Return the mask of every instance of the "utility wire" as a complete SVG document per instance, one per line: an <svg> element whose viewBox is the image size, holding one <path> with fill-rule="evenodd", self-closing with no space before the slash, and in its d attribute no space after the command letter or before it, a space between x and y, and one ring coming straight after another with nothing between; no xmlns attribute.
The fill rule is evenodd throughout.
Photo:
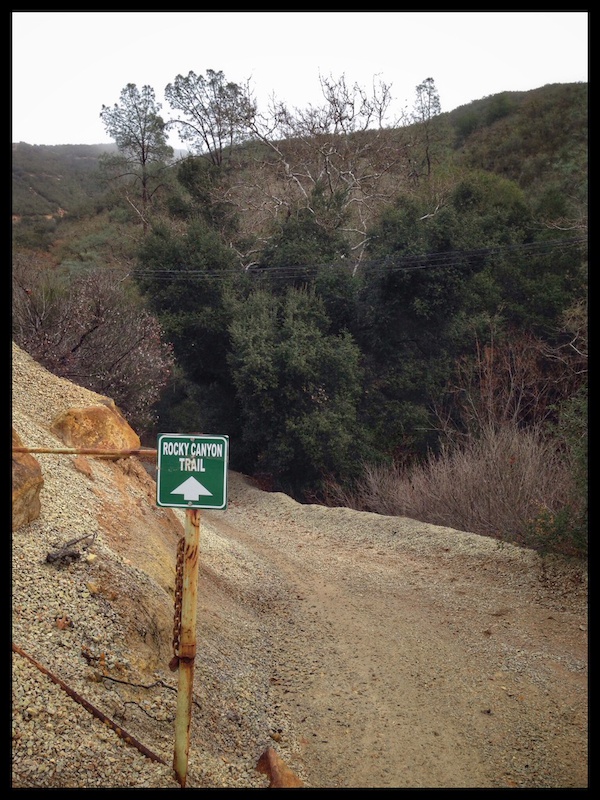
<svg viewBox="0 0 600 800"><path fill-rule="evenodd" d="M361 272L408 271L427 269L444 269L463 266L467 263L495 255L502 255L510 253L526 253L539 256L558 250L563 250L581 245L587 242L587 237L575 237L575 238L520 244L410 256L399 256L389 255L383 258L366 260L356 266ZM168 281L206 277L221 280L236 274L232 269L153 269L135 268L133 274L136 278ZM301 277L308 271L314 272L343 265L343 260L315 265L311 264L271 267L252 267L245 271L252 276L264 276L286 278ZM348 263L349 269L354 266Z"/></svg>

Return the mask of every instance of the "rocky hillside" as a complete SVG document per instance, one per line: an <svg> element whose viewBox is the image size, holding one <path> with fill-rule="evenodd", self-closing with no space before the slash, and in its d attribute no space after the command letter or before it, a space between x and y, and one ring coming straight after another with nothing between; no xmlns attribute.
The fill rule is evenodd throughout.
<svg viewBox="0 0 600 800"><path fill-rule="evenodd" d="M142 787L177 788L172 771L177 675L167 668L172 654L176 545L183 532L182 520L173 509L156 507L154 481L137 458L110 460L86 456L38 454L43 476L40 517L12 533L12 642L19 650L13 653L13 787ZM239 649L247 637L244 613L214 570L216 560L226 576L242 587L239 562L204 524L201 528L203 556L200 569L203 609L202 660L194 688L193 735L186 786L266 786L266 777L254 769L260 756L272 741L261 703L260 685L267 680L267 670L240 663L255 654L252 642ZM50 430L53 420L68 408L99 405L107 399L51 375L15 345L13 349L12 425L26 447L62 448L66 447ZM166 763L152 760L124 741L31 662L28 655ZM257 704L245 717L243 729L219 707L241 691ZM73 541L76 558L51 561L47 557ZM232 766L227 757L233 750L244 751L243 766Z"/></svg>

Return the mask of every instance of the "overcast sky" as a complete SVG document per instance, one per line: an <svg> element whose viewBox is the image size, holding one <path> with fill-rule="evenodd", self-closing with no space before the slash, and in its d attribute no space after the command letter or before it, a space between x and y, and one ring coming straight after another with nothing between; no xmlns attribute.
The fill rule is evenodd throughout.
<svg viewBox="0 0 600 800"><path fill-rule="evenodd" d="M171 114L163 89L180 74L186 76L190 71L205 76L207 70L222 71L227 80L243 85L249 79L260 109L265 110L271 95L297 109L322 103L319 75L355 82L369 90L375 76L392 86L395 112L413 108L416 85L433 77L443 112L502 91L527 91L552 83L588 82L588 11L435 11L359 12L181 11L12 11L12 142L35 144L97 144L111 141L99 117L102 106L119 103L121 90L129 83L152 86L165 121Z"/></svg>

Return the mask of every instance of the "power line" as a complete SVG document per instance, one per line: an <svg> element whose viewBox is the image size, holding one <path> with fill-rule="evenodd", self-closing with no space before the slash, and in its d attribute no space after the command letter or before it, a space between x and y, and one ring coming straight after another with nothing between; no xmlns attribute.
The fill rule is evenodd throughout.
<svg viewBox="0 0 600 800"><path fill-rule="evenodd" d="M451 251L410 256L399 256L389 255L383 258L366 260L356 265L348 264L349 269L356 269L361 272L387 272L410 271L428 269L446 269L463 266L467 263L497 255L528 253L535 256L543 255L556 250L563 250L587 243L587 237L575 237L567 239L561 239L530 243L496 246L467 250ZM136 278L168 281L190 279L201 277L221 280L238 274L230 269L143 269L135 268L133 274ZM245 271L254 277L267 276L288 279L305 276L307 272L314 273L323 270L343 266L345 262L341 261L318 264L307 264L273 267L254 267Z"/></svg>

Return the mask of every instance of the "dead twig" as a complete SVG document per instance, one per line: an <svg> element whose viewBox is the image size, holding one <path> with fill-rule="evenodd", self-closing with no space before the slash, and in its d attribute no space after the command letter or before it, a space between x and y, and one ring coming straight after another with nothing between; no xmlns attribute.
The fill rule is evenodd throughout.
<svg viewBox="0 0 600 800"><path fill-rule="evenodd" d="M81 553L77 550L72 548L78 543L91 538L91 541L82 549L87 550L92 545L96 538L97 533L92 533L71 540L62 545L57 544L53 545L59 549L47 553L46 560L47 563L56 563L60 566L67 565L81 557Z"/></svg>

